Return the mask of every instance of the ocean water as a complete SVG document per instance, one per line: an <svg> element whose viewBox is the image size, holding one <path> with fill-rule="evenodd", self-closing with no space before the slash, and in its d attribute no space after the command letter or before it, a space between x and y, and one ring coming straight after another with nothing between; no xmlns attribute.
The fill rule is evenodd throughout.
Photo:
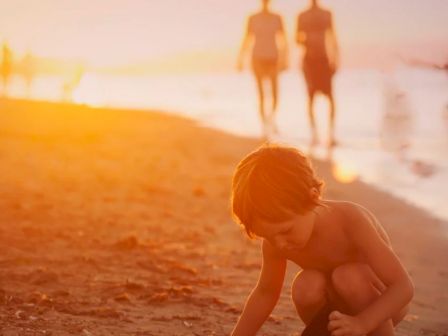
<svg viewBox="0 0 448 336"><path fill-rule="evenodd" d="M327 102L320 97L316 102L316 114L321 144L310 149L309 144L309 130L306 109L305 84L301 75L296 71L285 72L280 79L280 99L277 117L280 134L275 140L293 144L322 159L332 160L334 176L341 182L349 183L355 179L360 179L430 211L435 216L448 220L448 208L444 205L448 197L448 74L441 71L402 67L386 73L375 70L342 70L335 76L334 87L337 110L336 125L337 146L331 152L325 144L328 125ZM206 125L222 129L235 134L258 137L262 134L257 110L255 84L249 71L243 73L159 76L149 77L117 77L86 73L73 92L63 92L64 80L54 77L36 77L29 96L36 99L60 100L64 96L76 102L97 106L156 109L191 117ZM24 85L19 78L15 78L10 89L11 96L22 97L26 94Z"/></svg>

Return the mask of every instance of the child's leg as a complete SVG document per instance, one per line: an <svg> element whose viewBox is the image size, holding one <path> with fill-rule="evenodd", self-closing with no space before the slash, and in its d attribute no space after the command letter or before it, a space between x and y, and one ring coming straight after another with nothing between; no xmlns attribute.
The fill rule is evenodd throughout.
<svg viewBox="0 0 448 336"><path fill-rule="evenodd" d="M327 303L327 290L328 282L324 274L315 270L302 270L295 278L292 285L292 299L295 305L297 311L300 317L306 325L308 325L321 308Z"/></svg>
<svg viewBox="0 0 448 336"><path fill-rule="evenodd" d="M350 309L350 313L354 314L364 309L382 293L387 288L380 280L368 265L359 263L353 263L340 266L333 271L332 276L332 286L338 295L344 302L346 306ZM407 307L395 315L392 319L385 322L381 325L371 335L385 336L386 335L394 335L393 329L393 325L398 324L407 312Z"/></svg>

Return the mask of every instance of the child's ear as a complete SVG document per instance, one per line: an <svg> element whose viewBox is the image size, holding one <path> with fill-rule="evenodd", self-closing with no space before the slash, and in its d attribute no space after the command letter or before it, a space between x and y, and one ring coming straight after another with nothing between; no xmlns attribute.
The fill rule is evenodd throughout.
<svg viewBox="0 0 448 336"><path fill-rule="evenodd" d="M320 195L319 191L316 187L312 187L310 190L310 196L313 201L318 201L320 197Z"/></svg>

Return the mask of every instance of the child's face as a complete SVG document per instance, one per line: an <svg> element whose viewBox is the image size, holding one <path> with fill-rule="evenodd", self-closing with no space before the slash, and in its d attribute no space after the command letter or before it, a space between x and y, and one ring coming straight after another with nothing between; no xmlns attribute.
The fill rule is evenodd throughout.
<svg viewBox="0 0 448 336"><path fill-rule="evenodd" d="M302 215L298 214L294 214L291 218L283 222L273 223L260 220L255 222L253 228L254 234L267 240L277 249L287 252L304 248L311 236L313 229L316 215L312 210L307 213Z"/></svg>

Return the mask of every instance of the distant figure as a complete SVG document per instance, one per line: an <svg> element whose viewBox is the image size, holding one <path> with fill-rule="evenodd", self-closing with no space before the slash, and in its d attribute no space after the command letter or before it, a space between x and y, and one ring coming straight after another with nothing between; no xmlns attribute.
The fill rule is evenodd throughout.
<svg viewBox="0 0 448 336"><path fill-rule="evenodd" d="M26 96L29 98L31 95L31 88L35 73L35 64L34 57L31 52L32 51L28 51L22 61L22 74L25 81L26 89Z"/></svg>
<svg viewBox="0 0 448 336"><path fill-rule="evenodd" d="M71 102L73 99L73 94L74 90L78 87L84 75L85 71L85 69L83 65L79 64L80 65L77 65L73 72L64 82L62 86L62 100L67 102Z"/></svg>
<svg viewBox="0 0 448 336"><path fill-rule="evenodd" d="M247 50L253 43L252 54L252 69L256 80L259 98L259 112L262 123L264 136L267 137L270 131L277 133L278 131L275 120L278 100L278 75L280 71L286 69L288 56L286 36L281 16L270 11L269 6L270 0L262 0L262 9L258 13L254 14L249 17L247 27L239 55L238 62L238 67L240 71L243 67L243 60ZM270 113L266 113L264 85L265 80L269 80L271 87L271 91L272 107Z"/></svg>
<svg viewBox="0 0 448 336"><path fill-rule="evenodd" d="M329 98L330 109L329 145L332 146L336 144L334 133L335 113L335 107L332 90L332 78L338 67L339 59L339 53L337 41L333 25L332 15L331 12L320 7L317 0L311 0L311 7L298 15L296 38L297 43L304 47L304 56L302 65L308 92L308 111L312 136L311 143L318 143L318 138L314 115L314 102L315 94L320 92Z"/></svg>
<svg viewBox="0 0 448 336"><path fill-rule="evenodd" d="M2 56L1 71L3 90L3 95L7 97L8 91L9 82L12 72L12 54L11 50L6 42L4 42L2 49Z"/></svg>

